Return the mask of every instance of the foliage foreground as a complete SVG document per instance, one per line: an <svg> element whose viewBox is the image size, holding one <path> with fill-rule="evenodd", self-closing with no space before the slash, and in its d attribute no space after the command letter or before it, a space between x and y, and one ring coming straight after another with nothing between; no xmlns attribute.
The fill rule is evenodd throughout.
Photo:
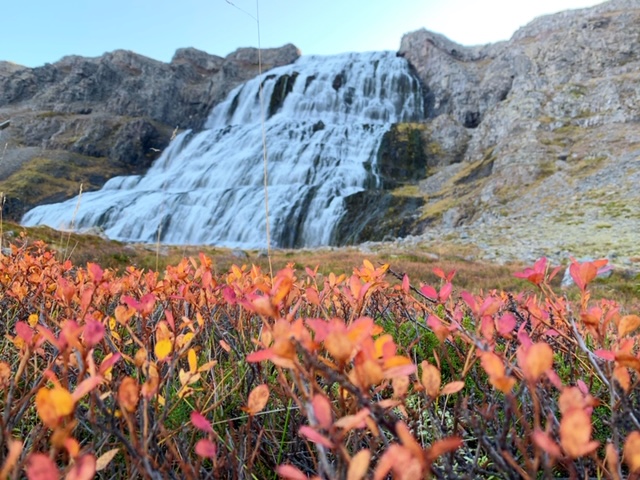
<svg viewBox="0 0 640 480"><path fill-rule="evenodd" d="M84 268L60 259L42 243L12 247L11 255L0 255L0 477L35 480L109 478L252 478L321 479L524 478L640 478L640 408L638 397L640 318L609 300L591 300L588 285L607 261L572 263L569 270L581 294L575 303L554 292L548 283L555 274L543 259L516 275L531 282L534 291L517 293L459 291L452 286L455 273L435 269L438 285L413 284L405 274L391 282L389 265L375 266L366 260L349 275L321 275L308 267L302 274L287 266L272 277L256 267L233 267L225 275L216 275L208 256L186 259L160 273L129 267L121 274L89 262Z"/></svg>

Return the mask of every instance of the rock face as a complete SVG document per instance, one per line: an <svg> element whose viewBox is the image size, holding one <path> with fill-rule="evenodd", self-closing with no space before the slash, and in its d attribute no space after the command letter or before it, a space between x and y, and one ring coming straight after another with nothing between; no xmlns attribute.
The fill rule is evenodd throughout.
<svg viewBox="0 0 640 480"><path fill-rule="evenodd" d="M64 163L79 156L87 157L97 167L103 164L106 180L113 174L138 173L145 171L170 140L175 129L200 129L212 107L223 99L236 86L258 74L258 49L242 48L223 58L191 48L177 50L170 63L166 64L128 51L118 50L93 59L69 55L55 63L32 69L6 62L0 62L0 122L11 119L10 127L0 131L1 158L0 165L0 180L9 182L4 191L12 208L4 211L10 217L19 218L26 208L61 196L55 185L37 192L22 192L11 188L19 179L9 177L31 162L46 159ZM291 63L301 55L296 47L290 44L276 49L262 50L263 70ZM83 178L79 171L79 179L90 189L102 186L96 178Z"/></svg>
<svg viewBox="0 0 640 480"><path fill-rule="evenodd" d="M582 239L611 237L608 249L633 249L616 244L616 237L624 237L640 217L640 195L635 183L640 175L640 34L640 2L636 0L613 0L595 7L540 17L516 32L509 41L483 46L465 47L424 29L403 36L399 53L412 64L426 88L427 117L425 144L447 155L435 155L435 163L415 194L426 202L413 233L427 236L455 234L462 228L487 245L486 251L506 250L503 238L516 235L526 240L515 256L521 258L528 248L531 255L572 253L572 244ZM607 254L606 245L599 250L588 254ZM548 245L547 250L534 250L533 245Z"/></svg>

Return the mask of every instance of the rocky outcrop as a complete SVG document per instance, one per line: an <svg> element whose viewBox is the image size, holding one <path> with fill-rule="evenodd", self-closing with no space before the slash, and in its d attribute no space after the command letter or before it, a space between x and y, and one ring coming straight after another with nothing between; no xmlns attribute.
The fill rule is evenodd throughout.
<svg viewBox="0 0 640 480"><path fill-rule="evenodd" d="M81 155L94 166L104 165L104 171L113 174L143 173L167 145L176 129L200 129L212 107L226 97L233 88L258 74L258 49L242 48L223 58L191 48L177 50L170 63L166 64L128 51L118 50L96 58L68 56L55 63L32 69L6 62L0 62L0 123L10 118L10 127L0 131L1 158L0 165L0 188L11 197L12 210L5 209L5 215L18 219L26 209L46 199L29 195L29 191L15 191L10 176L35 159L49 158L61 163ZM290 44L280 48L261 50L263 70L291 63L301 55L296 47ZM102 184L85 180L85 188L98 188Z"/></svg>
<svg viewBox="0 0 640 480"><path fill-rule="evenodd" d="M456 154L429 169L429 176L421 181L416 195L426 201L414 234L465 226L471 232L494 228L495 234L509 229L526 231L534 243L543 243L552 231L561 238L561 227L567 222L584 222L586 235L602 237L602 232L596 232L596 224L612 226L611 232L628 219L616 208L608 208L612 204L639 204L640 196L631 179L636 177L628 162L638 165L640 154L640 37L640 0L613 0L595 7L540 17L516 32L509 41L483 46L465 47L424 29L404 36L399 53L413 65L427 92L427 129L439 131L432 126L446 119L449 130L466 133L441 137ZM635 218L634 207L628 211L628 216ZM591 226L589 214L596 219Z"/></svg>

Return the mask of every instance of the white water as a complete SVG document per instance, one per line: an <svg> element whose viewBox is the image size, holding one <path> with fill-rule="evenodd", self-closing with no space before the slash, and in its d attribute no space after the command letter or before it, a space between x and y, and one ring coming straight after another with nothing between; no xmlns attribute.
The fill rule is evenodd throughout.
<svg viewBox="0 0 640 480"><path fill-rule="evenodd" d="M389 52L302 57L293 64L263 73L268 157L269 204L272 238L275 246L317 246L331 244L333 228L344 212L343 199L349 195L377 185L376 156L382 136L392 123L422 119L423 113L419 83L410 72L406 61ZM266 233L261 118L258 90L260 79L256 78L232 91L226 101L214 108L203 131L196 134L184 132L172 142L144 176L117 177L107 182L101 190L83 194L76 213L77 198L58 204L40 206L28 212L22 220L24 226L44 224L56 228L81 230L98 226L111 238L124 241L156 242L159 231L161 242L173 244L211 244L247 248L266 247ZM270 103L278 78L297 74L293 88L277 111L273 112ZM341 86L335 82L340 75Z"/></svg>

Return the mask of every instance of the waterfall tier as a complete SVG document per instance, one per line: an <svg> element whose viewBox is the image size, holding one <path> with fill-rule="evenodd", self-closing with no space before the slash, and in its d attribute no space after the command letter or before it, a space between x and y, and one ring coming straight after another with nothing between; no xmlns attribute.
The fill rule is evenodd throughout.
<svg viewBox="0 0 640 480"><path fill-rule="evenodd" d="M267 149L269 213L273 244L280 247L318 246L331 244L333 228L344 213L344 198L357 192L378 186L376 158L382 136L393 123L422 120L424 114L420 84L405 60L388 51L327 56L302 56L293 64L271 70L233 90L226 100L214 108L202 133L184 132L176 137L145 175L112 178L101 190L83 194L78 206L77 198L62 203L40 206L28 212L21 222L27 226L45 224L55 228L101 228L111 238L123 241L150 242L160 241L172 244L210 244L246 248L263 248L266 243L262 115L264 115L264 143ZM262 83L265 113L260 109L260 87Z"/></svg>

